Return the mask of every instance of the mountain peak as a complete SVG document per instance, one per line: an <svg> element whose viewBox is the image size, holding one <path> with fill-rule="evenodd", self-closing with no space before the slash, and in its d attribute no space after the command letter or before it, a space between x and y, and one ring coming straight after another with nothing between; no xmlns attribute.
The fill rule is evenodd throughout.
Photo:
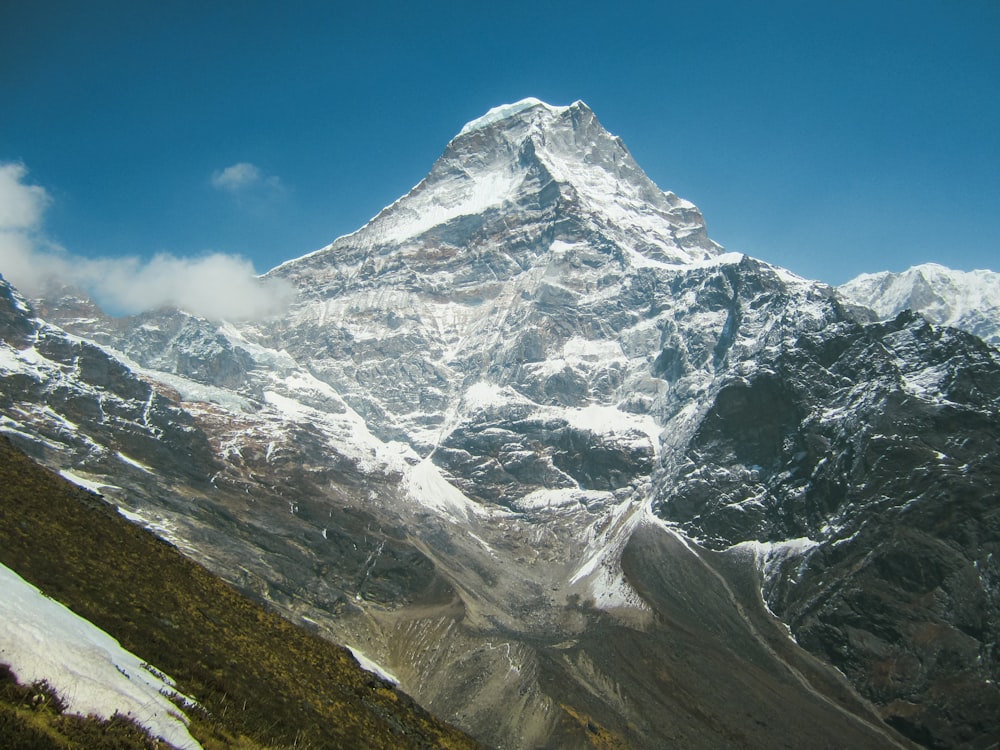
<svg viewBox="0 0 1000 750"><path fill-rule="evenodd" d="M533 97L502 105L467 123L450 143L424 179L360 229L315 252L273 270L292 277L300 260L320 274L329 274L329 253L335 253L339 262L364 263L369 254L418 253L411 260L414 267L424 265L418 259L445 246L468 249L490 233L494 224L507 226L515 221L537 223L535 235L548 237L556 226L562 234L551 238L574 244L585 238L594 247L616 247L636 263L658 262L673 265L704 261L719 254L722 248L707 237L703 217L694 205L658 188L638 165L620 138L609 133L582 100L566 106L554 106ZM308 286L315 289L314 272L310 270Z"/></svg>
<svg viewBox="0 0 1000 750"><path fill-rule="evenodd" d="M1000 274L985 269L969 272L952 269L935 263L925 263L896 274L888 271L860 275L837 288L840 294L853 302L871 308L880 318L889 319L905 309L912 309L935 323L956 327L974 333L995 346L1000 344Z"/></svg>
<svg viewBox="0 0 1000 750"><path fill-rule="evenodd" d="M534 97L528 97L510 104L506 104L491 108L486 114L467 123L461 130L459 135L463 135L518 116L530 110L535 110L539 113L552 116L559 116L574 107L581 107L589 110L583 102L578 100L569 106L554 106Z"/></svg>

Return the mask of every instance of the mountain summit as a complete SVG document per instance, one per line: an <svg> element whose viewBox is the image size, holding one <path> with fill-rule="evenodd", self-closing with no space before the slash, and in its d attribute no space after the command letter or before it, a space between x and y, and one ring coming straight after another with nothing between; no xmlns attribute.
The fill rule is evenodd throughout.
<svg viewBox="0 0 1000 750"><path fill-rule="evenodd" d="M558 225L547 227L554 241L574 242L583 232L620 248L622 263L663 262L677 264L703 260L719 253L721 248L707 238L703 218L694 205L660 189L642 171L620 139L608 133L583 101L557 108L532 98L502 106L467 124L449 144L428 175L407 194L382 211L363 228L304 258L284 264L271 273L293 276L307 258L311 268L322 258L335 258L338 267L382 256L387 249L421 261L428 252L457 247L474 249L515 219L540 226L558 216ZM508 276L522 270L528 258L496 257L493 272Z"/></svg>
<svg viewBox="0 0 1000 750"><path fill-rule="evenodd" d="M918 312L934 323L963 329L996 346L1000 346L1000 274L985 270L968 272L953 270L935 263L926 263L899 273L883 272L861 275L838 287L838 292L854 303L873 309L880 318L889 319L908 309Z"/></svg>
<svg viewBox="0 0 1000 750"><path fill-rule="evenodd" d="M658 188L642 171L619 138L608 134L585 103L554 107L534 99L496 108L465 126L419 184L357 231L312 254L284 263L269 273L290 280L299 291L301 300L294 305L284 343L293 356L310 356L312 371L339 391L382 438L403 438L422 458L437 450L448 435L440 430L472 407L485 392L506 403L523 396L542 405L607 408L598 430L642 434L646 452L653 453L655 429L646 414L658 387L646 382L644 345L630 344L638 318L631 307L643 304L645 279L740 262L742 255L725 253L707 237L701 214L692 204ZM701 326L723 327L727 312L720 309ZM672 312L676 301L663 302Z"/></svg>

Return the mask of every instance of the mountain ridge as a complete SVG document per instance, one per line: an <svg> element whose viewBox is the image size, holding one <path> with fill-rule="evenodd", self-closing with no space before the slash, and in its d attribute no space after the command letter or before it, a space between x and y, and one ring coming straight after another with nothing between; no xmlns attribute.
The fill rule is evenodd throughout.
<svg viewBox="0 0 1000 750"><path fill-rule="evenodd" d="M871 308L882 318L891 318L906 309L912 309L935 323L960 328L978 336L994 346L1000 345L1000 274L986 270L964 272L950 269L938 264L928 263L912 267L900 273L883 272L861 275L838 287L838 292L855 303Z"/></svg>

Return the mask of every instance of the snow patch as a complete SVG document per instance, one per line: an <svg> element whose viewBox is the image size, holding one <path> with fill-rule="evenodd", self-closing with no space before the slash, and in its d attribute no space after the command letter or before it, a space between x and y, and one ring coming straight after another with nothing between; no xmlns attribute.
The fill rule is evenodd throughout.
<svg viewBox="0 0 1000 750"><path fill-rule="evenodd" d="M138 512L129 510L120 506L116 506L117 512L129 521L142 527L192 557L197 557L200 551L177 534L175 523L163 517L155 519L145 516Z"/></svg>
<svg viewBox="0 0 1000 750"><path fill-rule="evenodd" d="M426 507L446 515L462 518L479 514L480 508L447 480L430 458L426 458L408 471L405 486L410 497Z"/></svg>
<svg viewBox="0 0 1000 750"><path fill-rule="evenodd" d="M728 549L737 553L742 553L752 556L761 575L762 583L760 594L762 602L767 606L767 597L765 593L772 582L781 575L781 567L787 560L801 558L800 571L807 561L810 552L821 543L806 537L801 537L775 542L766 542L754 540L747 541L734 545Z"/></svg>
<svg viewBox="0 0 1000 750"><path fill-rule="evenodd" d="M18 373L25 372L31 373L19 352L4 342L0 346L0 372L14 372Z"/></svg>
<svg viewBox="0 0 1000 750"><path fill-rule="evenodd" d="M154 470L148 466L126 455L119 451L115 452L119 459L125 463L138 469L148 474L155 474Z"/></svg>
<svg viewBox="0 0 1000 750"><path fill-rule="evenodd" d="M350 646L346 646L357 661L361 668L377 675L388 682L397 685L401 682L395 675L368 657L360 650Z"/></svg>
<svg viewBox="0 0 1000 750"><path fill-rule="evenodd" d="M366 471L386 470L404 472L409 465L418 461L416 453L408 445L396 441L384 442L371 434L364 419L346 404L333 389L309 375L302 375L284 379L284 385L294 385L297 381L312 388L311 394L324 396L344 411L336 413L316 409L288 396L269 390L264 391L264 400L273 410L274 416L283 421L314 424L327 438L331 449L353 460L359 468Z"/></svg>
<svg viewBox="0 0 1000 750"><path fill-rule="evenodd" d="M573 336L565 342L562 349L562 357L568 360L605 362L624 359L624 354L619 343L614 340L602 339L592 340L577 336Z"/></svg>
<svg viewBox="0 0 1000 750"><path fill-rule="evenodd" d="M76 485L88 490L96 494L103 494L103 491L109 489L119 489L114 485L110 485L106 483L100 483L86 478L70 470L63 469L59 471L60 476Z"/></svg>
<svg viewBox="0 0 1000 750"><path fill-rule="evenodd" d="M622 551L636 525L642 521L643 515L639 506L630 501L624 501L601 514L600 519L589 528L590 541L584 549L582 555L583 561L569 577L567 582L570 588L582 583L586 585L586 592L592 599L596 607L609 610L623 608L649 610L648 605L625 579L620 560Z"/></svg>
<svg viewBox="0 0 1000 750"><path fill-rule="evenodd" d="M116 352L115 356L137 374L142 375L149 379L160 383L179 393L182 401L191 402L212 403L233 412L251 413L254 409L250 401L231 390L196 382L175 374L142 367Z"/></svg>
<svg viewBox="0 0 1000 750"><path fill-rule="evenodd" d="M474 180L464 176L450 177L448 189L427 190L424 183L418 184L406 197L406 201L398 201L380 214L370 224L373 237L378 243L400 243L459 217L478 214L515 198L524 176L515 170L499 166L479 175Z"/></svg>
<svg viewBox="0 0 1000 750"><path fill-rule="evenodd" d="M502 406L510 401L504 389L497 385L483 381L473 385L466 390L462 400L465 408L471 411L488 409Z"/></svg>
<svg viewBox="0 0 1000 750"><path fill-rule="evenodd" d="M642 437L635 437L629 445L633 448L643 448L648 444L656 455L659 451L659 437L661 430L652 416L626 413L613 406L606 406L593 404L582 408L565 410L564 415L570 426L596 434L604 434L639 433Z"/></svg>
<svg viewBox="0 0 1000 750"><path fill-rule="evenodd" d="M160 737L180 750L198 750L202 746L188 733L186 716L169 699L175 697L192 706L192 700L178 693L172 680L125 649L111 636L44 594L8 568L0 564L0 661L9 665L22 684L46 680L66 702L71 713L109 718L117 712L136 720L155 737Z"/></svg>
<svg viewBox="0 0 1000 750"><path fill-rule="evenodd" d="M514 501L513 506L520 511L531 511L558 508L584 506L600 503L606 503L613 498L613 493L602 491L583 490L571 488L563 489L538 489Z"/></svg>

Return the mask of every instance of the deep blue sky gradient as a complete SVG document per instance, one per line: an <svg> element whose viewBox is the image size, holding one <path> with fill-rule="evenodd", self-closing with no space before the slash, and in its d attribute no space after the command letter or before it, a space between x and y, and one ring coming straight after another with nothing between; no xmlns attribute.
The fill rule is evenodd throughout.
<svg viewBox="0 0 1000 750"><path fill-rule="evenodd" d="M334 2L66 2L10 0L0 5L0 162L22 162L54 198L46 216L46 232L73 253L91 256L233 253L249 257L260 271L319 247L358 227L420 180L462 125L496 105L534 96L560 106L582 98L610 131L621 136L654 182L696 203L706 216L710 236L726 246L834 284L864 272L936 261L965 270L1000 267L1000 7L998 0L845 0L836 3L707 1L598 3ZM270 181L235 195L212 187L211 175L237 162L253 162Z"/></svg>

